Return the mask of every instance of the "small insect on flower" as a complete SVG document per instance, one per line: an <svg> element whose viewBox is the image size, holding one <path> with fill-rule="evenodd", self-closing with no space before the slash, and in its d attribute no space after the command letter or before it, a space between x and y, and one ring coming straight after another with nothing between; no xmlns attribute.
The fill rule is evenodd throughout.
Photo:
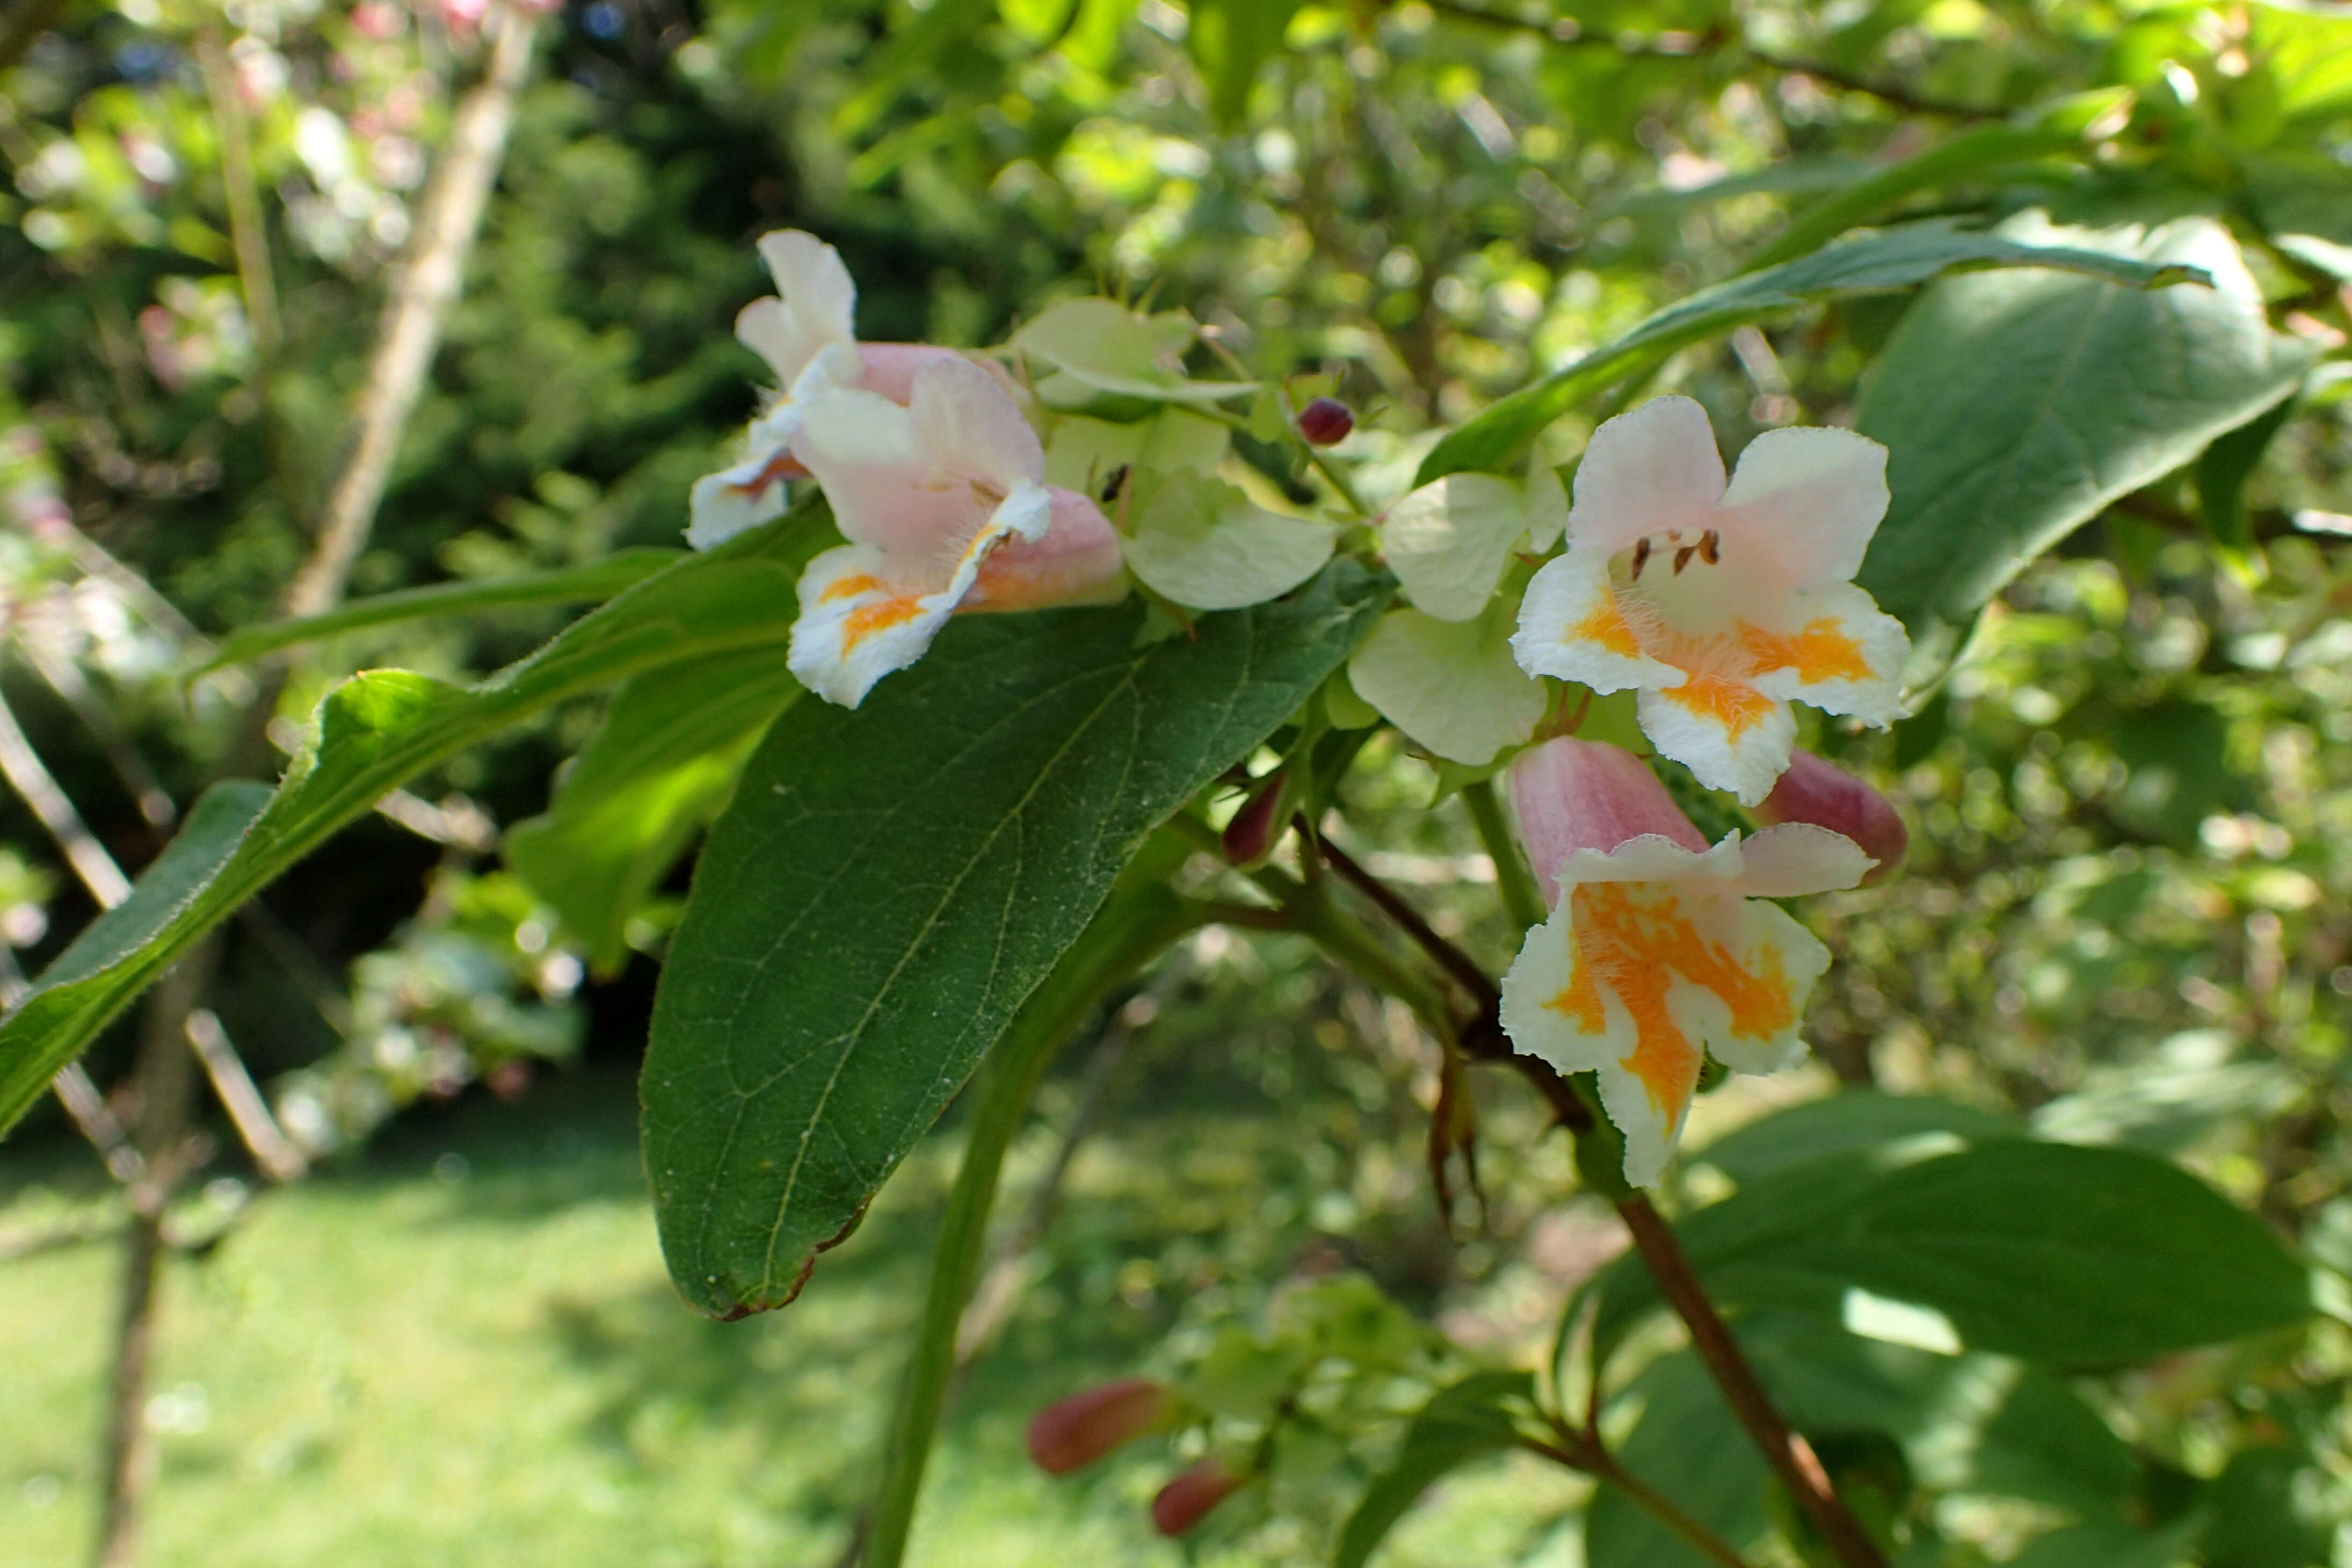
<svg viewBox="0 0 2352 1568"><path fill-rule="evenodd" d="M1687 765L1701 782L1756 805L1789 764L1795 734L1791 699L1884 727L1900 714L1896 679L1909 645L1902 627L1851 582L1888 504L1884 447L1842 428L1769 430L1748 446L1727 484L1705 410L1690 398L1659 397L1601 426L1576 474L1565 552L1538 572L1524 598L1513 652L1528 673L1580 681L1601 693L1637 688L1642 727L1661 752Z"/></svg>
<svg viewBox="0 0 2352 1568"><path fill-rule="evenodd" d="M1799 1029L1811 987L1831 961L1823 944L1768 900L1854 886L1874 863L1851 839L1804 823L1770 826L1743 842L1736 832L1710 848L1648 768L1627 752L1604 744L1559 738L1519 755L1507 773L1520 836L1554 912L1529 932L1502 986L1501 1022L1517 1051L1540 1058L1563 1073L1596 1072L1604 1110L1625 1138L1624 1176L1637 1187L1655 1183L1678 1140L1707 1056L1737 1071L1769 1072L1793 1064L1805 1051Z"/></svg>

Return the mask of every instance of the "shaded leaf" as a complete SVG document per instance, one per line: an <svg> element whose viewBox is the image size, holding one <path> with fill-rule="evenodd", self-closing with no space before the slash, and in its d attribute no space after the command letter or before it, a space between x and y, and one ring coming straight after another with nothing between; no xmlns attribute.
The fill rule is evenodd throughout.
<svg viewBox="0 0 2352 1568"><path fill-rule="evenodd" d="M1462 469L1506 469L1537 433L1584 397L1680 348L1748 322L1811 302L1908 289L1954 270L2026 268L2079 272L2141 289L2200 279L2196 268L2168 260L2153 262L2068 245L2036 245L1993 234L1963 230L1951 220L1935 220L1860 235L1782 264L1739 276L1697 293L1647 318L1624 336L1488 407L1442 439L1423 461L1414 482L1417 487Z"/></svg>
<svg viewBox="0 0 2352 1568"><path fill-rule="evenodd" d="M2034 214L2004 227L2019 239L2106 249L2139 262L2203 269L2217 287L2134 291L2096 278L2017 272L1939 281L1906 314L1874 369L1859 405L1857 428L1889 447L1892 505L1856 580L1910 629L1923 668L1948 658L1979 608L2029 561L2116 500L2187 463L2218 435L2241 426L2295 388L2316 354L2312 345L2270 331L2254 283L2227 231L2207 219L2184 220L2149 233L2053 229Z"/></svg>
<svg viewBox="0 0 2352 1568"><path fill-rule="evenodd" d="M1518 1371L1477 1373L1434 1394L1415 1415L1392 1462L1370 1481L1345 1524L1333 1559L1334 1568L1360 1568L1428 1487L1465 1464L1509 1449L1519 1442L1516 1414L1533 1400L1533 1377Z"/></svg>
<svg viewBox="0 0 2352 1568"><path fill-rule="evenodd" d="M1141 607L959 620L923 661L855 710L798 703L771 731L714 829L661 979L644 1081L646 1163L667 1257L682 1291L709 1310L737 1314L789 1301L822 1248L845 1230L1087 920L1147 833L1285 721L1351 651L1391 592L1386 582L1343 563L1288 601L1201 619L1192 636L1137 646Z"/></svg>

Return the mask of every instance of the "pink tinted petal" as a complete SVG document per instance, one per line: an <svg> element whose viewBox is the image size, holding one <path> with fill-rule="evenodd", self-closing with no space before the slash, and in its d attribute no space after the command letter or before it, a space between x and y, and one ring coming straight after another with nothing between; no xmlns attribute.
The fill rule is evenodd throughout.
<svg viewBox="0 0 2352 1568"><path fill-rule="evenodd" d="M1050 487L1051 512L1045 534L1035 542L1013 536L990 552L982 564L976 584L961 606L965 611L1010 611L1059 605L1106 602L1124 595L1124 570L1118 532L1090 498L1059 487Z"/></svg>
<svg viewBox="0 0 2352 1568"><path fill-rule="evenodd" d="M916 378L929 366L951 360L974 364L991 375L1009 395L1017 395L1017 385L1001 365L990 361L976 361L958 350L928 344L868 342L856 345L865 369L859 384L902 405L911 404Z"/></svg>
<svg viewBox="0 0 2352 1568"><path fill-rule="evenodd" d="M1800 896L1856 886L1871 867L1871 858L1852 840L1827 828L1802 823L1787 823L1769 826L1739 844L1739 872L1727 885L1730 891L1743 897L1770 899Z"/></svg>
<svg viewBox="0 0 2352 1568"><path fill-rule="evenodd" d="M945 585L964 549L995 509L997 499L963 485L932 484L932 468L918 448L909 412L868 391L829 389L805 400L793 451L821 485L843 536L853 543L871 545L887 552L899 571L926 581L933 591Z"/></svg>
<svg viewBox="0 0 2352 1568"><path fill-rule="evenodd" d="M1889 502L1885 447L1852 431L1831 426L1768 430L1744 449L1722 502L1722 548L1742 570L1767 570L1782 581L1799 586L1846 581L1855 574Z"/></svg>
<svg viewBox="0 0 2352 1568"><path fill-rule="evenodd" d="M975 363L953 355L921 369L914 377L909 405L918 448L937 473L981 481L1004 493L1022 481L1042 481L1045 466L1042 443L1003 384Z"/></svg>
<svg viewBox="0 0 2352 1568"><path fill-rule="evenodd" d="M1573 543L1613 554L1644 535L1674 527L1696 534L1714 523L1713 512L1726 488L1722 462L1705 408L1686 396L1655 398L1600 426L1576 472L1567 535Z"/></svg>
<svg viewBox="0 0 2352 1568"><path fill-rule="evenodd" d="M1582 849L1608 854L1630 840L1647 836L1658 837L1696 855L1706 853L1708 846L1647 766L1630 753L1609 744L1559 738L1519 754L1507 773L1521 840L1550 904L1559 902L1558 874L1570 856Z"/></svg>
<svg viewBox="0 0 2352 1568"><path fill-rule="evenodd" d="M1864 885L1885 879L1899 868L1907 852L1907 830L1894 805L1882 794L1858 777L1807 752L1793 751L1789 768L1755 811L1759 820L1766 824L1808 823L1844 837L1877 863L1863 880Z"/></svg>

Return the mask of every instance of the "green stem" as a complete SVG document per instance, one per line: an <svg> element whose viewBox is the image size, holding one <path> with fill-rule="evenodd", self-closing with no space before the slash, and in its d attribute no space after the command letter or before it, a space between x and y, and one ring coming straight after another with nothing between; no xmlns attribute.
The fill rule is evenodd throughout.
<svg viewBox="0 0 2352 1568"><path fill-rule="evenodd" d="M1750 1568L1750 1564L1729 1544L1706 1528L1671 1500L1628 1470L1597 1441L1571 1431L1562 1430L1563 1446L1528 1441L1527 1447L1570 1468L1581 1471L1618 1491L1703 1556L1726 1568Z"/></svg>
<svg viewBox="0 0 2352 1568"><path fill-rule="evenodd" d="M866 1568L900 1568L927 1463L952 1379L958 1327L980 1268L988 1223L1009 1145L1055 1051L1106 992L1175 942L1212 919L1211 907L1180 899L1155 882L1117 893L1026 1002L987 1058L973 1085L970 1137L939 1230L922 1315L895 1408L863 1560Z"/></svg>
<svg viewBox="0 0 2352 1568"><path fill-rule="evenodd" d="M1461 792L1483 844L1495 865L1498 885L1506 910L1513 921L1524 930L1544 922L1548 912L1542 893L1506 823L1499 802L1490 782L1483 780L1467 785Z"/></svg>

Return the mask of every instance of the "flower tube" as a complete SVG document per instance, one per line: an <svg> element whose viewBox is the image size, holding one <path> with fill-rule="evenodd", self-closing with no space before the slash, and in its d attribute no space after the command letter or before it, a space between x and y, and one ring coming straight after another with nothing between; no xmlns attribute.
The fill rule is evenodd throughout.
<svg viewBox="0 0 2352 1568"><path fill-rule="evenodd" d="M1562 1073L1595 1072L1604 1110L1626 1139L1625 1178L1637 1187L1655 1184L1679 1140L1703 1065L1709 1055L1734 1070L1766 1073L1793 1064L1805 1051L1799 1029L1810 988L1831 961L1822 942L1767 900L1855 885L1874 862L1853 841L1820 826L1796 823L1769 827L1744 842L1736 832L1710 848L1644 764L1614 746L1559 738L1519 755L1507 774L1521 837L1554 912L1530 932L1502 985L1501 1021L1517 1051L1539 1057Z"/></svg>

